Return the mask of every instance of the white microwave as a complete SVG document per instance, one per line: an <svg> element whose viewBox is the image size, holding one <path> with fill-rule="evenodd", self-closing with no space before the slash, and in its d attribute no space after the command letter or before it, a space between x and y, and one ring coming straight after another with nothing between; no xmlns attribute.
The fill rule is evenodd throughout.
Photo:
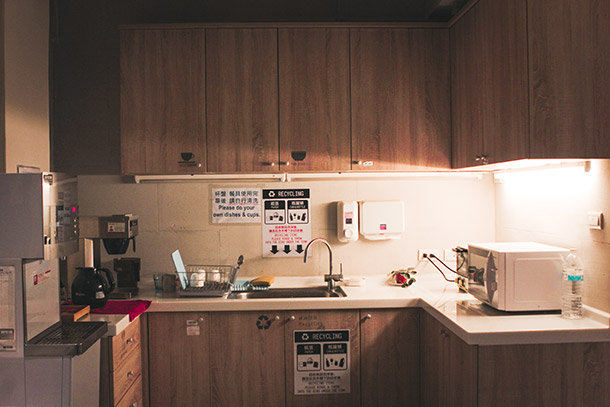
<svg viewBox="0 0 610 407"><path fill-rule="evenodd" d="M562 248L531 242L511 242L507 243L468 244L468 292L478 299L499 310L506 311L528 311L559 310L561 305L562 259L569 254L569 250Z"/></svg>

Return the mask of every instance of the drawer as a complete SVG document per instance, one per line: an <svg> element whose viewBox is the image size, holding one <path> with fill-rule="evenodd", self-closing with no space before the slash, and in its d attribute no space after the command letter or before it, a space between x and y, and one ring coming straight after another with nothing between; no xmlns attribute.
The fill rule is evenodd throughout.
<svg viewBox="0 0 610 407"><path fill-rule="evenodd" d="M111 370L117 370L135 349L140 349L141 336L140 329L140 318L137 318L129 324L129 326L120 333L112 338L112 359L113 361Z"/></svg>
<svg viewBox="0 0 610 407"><path fill-rule="evenodd" d="M116 407L143 407L142 377L139 377L135 382L129 389L125 395L117 405L116 403Z"/></svg>
<svg viewBox="0 0 610 407"><path fill-rule="evenodd" d="M140 378L142 371L142 358L140 350L131 354L129 358L113 372L113 382L114 404L118 403L133 383Z"/></svg>

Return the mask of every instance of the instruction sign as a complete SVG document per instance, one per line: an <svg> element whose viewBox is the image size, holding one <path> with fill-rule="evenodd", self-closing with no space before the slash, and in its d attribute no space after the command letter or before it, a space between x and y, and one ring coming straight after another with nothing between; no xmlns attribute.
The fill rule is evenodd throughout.
<svg viewBox="0 0 610 407"><path fill-rule="evenodd" d="M294 387L295 395L329 394L338 393L350 393L350 339L349 330L325 330L323 331L294 331Z"/></svg>
<svg viewBox="0 0 610 407"><path fill-rule="evenodd" d="M243 188L237 187L235 188L216 188L212 189L212 223L261 223L261 190L258 188Z"/></svg>
<svg viewBox="0 0 610 407"><path fill-rule="evenodd" d="M310 203L310 188L301 189L262 189L263 209L263 257L301 257L307 244L311 238Z"/></svg>

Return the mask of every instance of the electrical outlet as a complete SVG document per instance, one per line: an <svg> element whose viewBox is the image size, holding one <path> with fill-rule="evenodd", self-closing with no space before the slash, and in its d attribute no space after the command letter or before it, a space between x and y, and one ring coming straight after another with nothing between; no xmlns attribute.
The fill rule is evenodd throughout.
<svg viewBox="0 0 610 407"><path fill-rule="evenodd" d="M447 261L455 261L456 259L456 252L451 249L444 249L444 260Z"/></svg>
<svg viewBox="0 0 610 407"><path fill-rule="evenodd" d="M418 260L422 260L422 259L425 253L426 254L428 255L429 258L431 254L433 254L438 258L442 259L442 250L438 249L420 249L418 252Z"/></svg>

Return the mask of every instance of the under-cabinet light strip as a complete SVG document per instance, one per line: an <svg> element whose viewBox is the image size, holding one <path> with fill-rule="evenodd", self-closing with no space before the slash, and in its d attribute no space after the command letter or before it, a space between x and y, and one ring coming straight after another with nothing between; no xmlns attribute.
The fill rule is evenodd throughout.
<svg viewBox="0 0 610 407"><path fill-rule="evenodd" d="M301 180L328 180L351 179L355 180L362 179L452 179L456 178L467 179L482 179L484 173L478 172L439 171L437 172L408 172L374 173L342 172L332 173L297 173L249 174L234 173L236 174L195 174L173 175L135 175L133 180L137 183L160 182L208 181L218 180L227 181L243 181L247 180L258 181L274 181L287 182Z"/></svg>

